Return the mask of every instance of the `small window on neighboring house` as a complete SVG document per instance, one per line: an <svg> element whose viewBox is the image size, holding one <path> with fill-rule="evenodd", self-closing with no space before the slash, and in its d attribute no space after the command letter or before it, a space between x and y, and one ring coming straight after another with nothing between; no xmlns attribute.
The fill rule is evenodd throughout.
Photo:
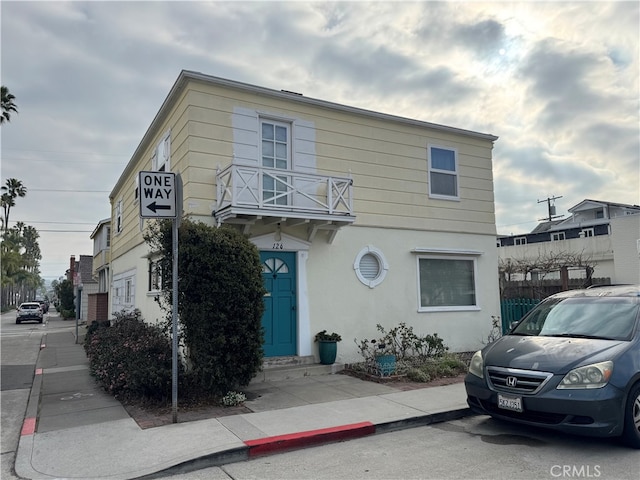
<svg viewBox="0 0 640 480"><path fill-rule="evenodd" d="M106 227L106 247L109 248L111 243L110 239L111 233L111 229L110 227Z"/></svg>
<svg viewBox="0 0 640 480"><path fill-rule="evenodd" d="M601 209L600 209L595 212L595 217L596 219L600 219L604 218L604 211Z"/></svg>
<svg viewBox="0 0 640 480"><path fill-rule="evenodd" d="M156 147L154 154L152 158L152 166L154 171L170 171L170 132L167 132L160 141Z"/></svg>
<svg viewBox="0 0 640 480"><path fill-rule="evenodd" d="M587 228L589 229L584 229L580 232L580 236L583 237L593 237L594 235L594 229L592 228Z"/></svg>
<svg viewBox="0 0 640 480"><path fill-rule="evenodd" d="M388 269L388 265L382 252L373 246L368 246L359 252L354 262L354 269L359 280L364 284L372 288L380 284L384 279Z"/></svg>
<svg viewBox="0 0 640 480"><path fill-rule="evenodd" d="M115 211L115 215L116 229L115 233L118 234L122 231L122 200L118 200L116 204Z"/></svg>
<svg viewBox="0 0 640 480"><path fill-rule="evenodd" d="M565 240L565 234L566 233L562 232L551 233L551 240L554 241L558 241Z"/></svg>
<svg viewBox="0 0 640 480"><path fill-rule="evenodd" d="M518 237L516 238L515 239L515 245L526 245L527 243L527 238L525 237Z"/></svg>
<svg viewBox="0 0 640 480"><path fill-rule="evenodd" d="M458 171L457 152L455 149L433 146L428 146L428 153L429 185L429 195L434 198L449 199L459 199L458 182Z"/></svg>
<svg viewBox="0 0 640 480"><path fill-rule="evenodd" d="M135 185L134 200L134 204L137 204L139 200L139 175L136 175L135 180Z"/></svg>

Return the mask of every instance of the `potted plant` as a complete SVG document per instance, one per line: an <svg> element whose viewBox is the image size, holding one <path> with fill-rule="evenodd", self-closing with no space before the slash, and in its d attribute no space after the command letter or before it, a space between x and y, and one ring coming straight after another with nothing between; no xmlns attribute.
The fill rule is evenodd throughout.
<svg viewBox="0 0 640 480"><path fill-rule="evenodd" d="M341 341L342 339L340 335L334 332L329 334L326 330L316 333L315 340L319 345L319 349L320 363L324 365L330 365L334 363L337 355L337 342Z"/></svg>
<svg viewBox="0 0 640 480"><path fill-rule="evenodd" d="M392 348L390 348L388 344L381 341L377 344L378 350L375 355L375 360L378 371L380 376L384 377L389 376L394 374L396 370L396 356Z"/></svg>

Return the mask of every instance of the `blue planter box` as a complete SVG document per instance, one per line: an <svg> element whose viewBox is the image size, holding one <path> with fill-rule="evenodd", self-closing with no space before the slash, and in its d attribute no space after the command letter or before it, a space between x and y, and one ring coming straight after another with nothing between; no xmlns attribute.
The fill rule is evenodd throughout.
<svg viewBox="0 0 640 480"><path fill-rule="evenodd" d="M381 376L389 376L394 374L396 370L396 359L395 355L381 355L376 358L376 362Z"/></svg>

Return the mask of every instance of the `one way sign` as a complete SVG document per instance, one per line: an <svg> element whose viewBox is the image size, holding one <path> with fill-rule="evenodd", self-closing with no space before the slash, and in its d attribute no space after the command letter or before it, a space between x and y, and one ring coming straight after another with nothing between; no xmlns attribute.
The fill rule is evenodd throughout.
<svg viewBox="0 0 640 480"><path fill-rule="evenodd" d="M175 173L171 172L145 171L140 171L139 176L140 208L140 216L143 218L176 218L176 188Z"/></svg>

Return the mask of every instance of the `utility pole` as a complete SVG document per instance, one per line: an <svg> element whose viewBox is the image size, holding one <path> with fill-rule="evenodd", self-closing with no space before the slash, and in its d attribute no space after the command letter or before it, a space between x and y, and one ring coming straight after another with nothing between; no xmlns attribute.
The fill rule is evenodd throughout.
<svg viewBox="0 0 640 480"><path fill-rule="evenodd" d="M548 206L548 218L539 219L539 221L547 221L551 222L553 219L562 217L565 215L556 215L555 205L551 203L557 199L563 198L561 196L552 196L554 197L549 197L545 200L538 200L537 203L541 203L546 202Z"/></svg>

